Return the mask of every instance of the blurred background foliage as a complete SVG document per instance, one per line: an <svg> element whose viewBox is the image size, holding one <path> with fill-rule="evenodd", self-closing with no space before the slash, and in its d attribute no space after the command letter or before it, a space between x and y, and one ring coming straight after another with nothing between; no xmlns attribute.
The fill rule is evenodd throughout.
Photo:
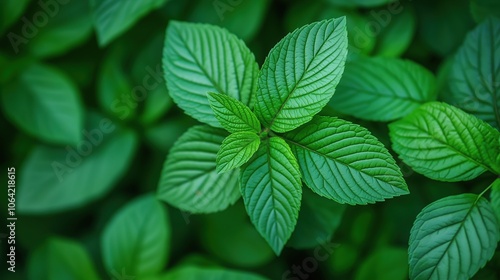
<svg viewBox="0 0 500 280"><path fill-rule="evenodd" d="M438 76L438 99L446 93L446 79L449 62L469 31L487 16L500 15L499 0L401 0L317 0L309 1L287 0L147 0L143 1L83 0L5 0L0 3L0 58L1 108L0 129L2 137L1 166L4 171L11 166L15 167L17 180L16 274L2 268L0 279L200 279L200 274L205 279L260 279L256 274L273 279L363 279L407 279L407 247L410 228L418 212L427 204L445 196L483 189L493 176L486 173L470 183L445 183L433 181L415 173L406 165L399 163L412 194L367 206L344 206L313 195L305 189L298 225L281 257L276 257L248 220L241 200L223 212L207 215L190 215L152 199L166 154L180 135L197 122L182 113L170 99L164 83L161 62L165 28L171 20L202 22L223 26L244 40L261 66L270 49L287 33L307 23L346 15L349 40L349 60L362 56L399 57L415 61ZM387 123L363 121L328 108L322 114L339 116L365 126L389 148ZM475 279L498 279L500 256L496 255ZM6 264L7 232L5 228L0 230L2 251L0 262ZM2 208L0 216L6 222L7 191L1 193ZM328 258L311 260L319 250ZM304 274L293 271L298 266Z"/></svg>

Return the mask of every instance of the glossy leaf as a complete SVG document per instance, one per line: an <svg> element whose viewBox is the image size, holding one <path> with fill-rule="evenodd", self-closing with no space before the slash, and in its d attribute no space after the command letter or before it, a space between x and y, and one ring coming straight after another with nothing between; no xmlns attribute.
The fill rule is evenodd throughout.
<svg viewBox="0 0 500 280"><path fill-rule="evenodd" d="M170 231L169 221L166 210L162 204L152 195L146 195L136 199L129 203L119 210L107 224L101 239L101 247L103 259L106 269L110 275L124 271L129 275L136 277L141 277L158 274L166 265L169 251Z"/></svg>
<svg viewBox="0 0 500 280"><path fill-rule="evenodd" d="M260 132L260 122L251 110L241 102L227 95L208 92L208 99L211 107L214 112L215 116L223 128L232 133L238 132L249 131Z"/></svg>
<svg viewBox="0 0 500 280"><path fill-rule="evenodd" d="M468 34L464 43L457 53L450 72L449 82L453 104L467 112L487 122L498 129L500 129L500 27L500 19L494 19L492 18L485 21L470 33Z"/></svg>
<svg viewBox="0 0 500 280"><path fill-rule="evenodd" d="M276 132L286 132L306 123L326 105L332 96L343 72L347 51L347 42L346 21L344 17L336 19L326 20L310 24L296 30L283 38L271 51L265 61L259 74L259 85L255 110L257 116L264 126Z"/></svg>
<svg viewBox="0 0 500 280"><path fill-rule="evenodd" d="M484 198L473 194L462 194L460 195L446 197L432 203L423 209L417 217L410 236L409 248L410 279L469 279L494 255L495 249L500 238L499 225L490 203Z"/></svg>
<svg viewBox="0 0 500 280"><path fill-rule="evenodd" d="M279 255L283 247L290 237L295 227L298 217L302 193L299 168L297 163L289 147L283 139L276 137L271 137L263 143L255 155L242 170L241 181L241 191L246 208L252 222L277 255Z"/></svg>
<svg viewBox="0 0 500 280"><path fill-rule="evenodd" d="M232 134L225 138L221 145L220 149L217 154L217 172L222 173L239 167L246 163L253 155L258 149L260 144L260 139L258 135L252 132L238 132Z"/></svg>
<svg viewBox="0 0 500 280"><path fill-rule="evenodd" d="M363 204L372 203L408 193L408 189L398 166L385 147L365 129L359 126L340 119L329 117L316 117L309 123L285 135L285 137L298 161L305 184L318 194L341 203L354 204Z"/></svg>
<svg viewBox="0 0 500 280"><path fill-rule="evenodd" d="M97 199L110 190L126 171L134 155L137 143L136 135L132 131L120 129L108 119L93 113L88 119L86 128L83 132L84 139L75 147L66 146L61 148L39 145L31 152L20 170L17 198L17 209L20 213L31 214L47 214L77 208Z"/></svg>
<svg viewBox="0 0 500 280"><path fill-rule="evenodd" d="M145 0L141 1L123 0L92 0L90 1L93 12L94 24L100 46L105 46L130 28L145 15L163 5L167 0Z"/></svg>
<svg viewBox="0 0 500 280"><path fill-rule="evenodd" d="M237 169L220 174L216 173L216 160L217 154L224 139L228 135L225 131L207 126L195 126L190 129L179 138L169 153L164 165L159 184L158 191L158 197L162 200L182 210L194 213L209 213L223 210L234 203L240 196L238 183L239 171Z"/></svg>
<svg viewBox="0 0 500 280"><path fill-rule="evenodd" d="M221 127L210 106L206 94L210 92L215 92L233 97L249 107L252 103L252 99L256 86L256 78L258 70L258 66L253 55L243 42L234 35L222 28L205 24L189 23L171 21L168 26L163 57L163 64L165 72L165 78L169 92L175 103L189 115L200 121L215 127Z"/></svg>
<svg viewBox="0 0 500 280"><path fill-rule="evenodd" d="M496 161L496 156L500 151L500 145L498 141L500 133L489 125L473 116L445 103L431 102L422 106L403 119L390 124L390 136L393 143L393 148L405 162L416 171L432 179L444 181L461 181L473 179L488 170L498 174L500 170L500 163Z"/></svg>
<svg viewBox="0 0 500 280"><path fill-rule="evenodd" d="M433 74L421 66L411 61L392 58L376 57L378 58L360 58L348 63L338 87L336 95L331 99L330 104L337 111L363 119L375 121L388 121L397 119L405 116L424 103L436 99L436 83Z"/></svg>
<svg viewBox="0 0 500 280"><path fill-rule="evenodd" d="M75 145L81 140L81 131L83 127L83 109L77 88L66 76L53 68L38 64L32 64L25 69L14 83L7 86L5 91L2 95L2 106L7 117L23 130L36 137L44 141L60 144L68 144Z"/></svg>

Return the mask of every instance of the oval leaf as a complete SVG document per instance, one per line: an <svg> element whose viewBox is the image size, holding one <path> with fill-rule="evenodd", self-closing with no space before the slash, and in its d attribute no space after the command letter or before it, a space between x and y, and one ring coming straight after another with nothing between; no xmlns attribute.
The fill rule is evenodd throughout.
<svg viewBox="0 0 500 280"><path fill-rule="evenodd" d="M17 206L20 213L43 214L62 211L79 207L104 195L125 172L135 152L137 141L135 134L128 130L120 130L109 119L94 115L90 115L87 128L82 134L86 137L75 148L68 146L64 148L56 148L40 145L35 148L29 156L21 169Z"/></svg>
<svg viewBox="0 0 500 280"><path fill-rule="evenodd" d="M498 129L500 129L500 27L500 19L491 19L486 20L470 33L468 34L464 43L457 53L452 66L449 78L449 83L453 104L467 112L487 122Z"/></svg>
<svg viewBox="0 0 500 280"><path fill-rule="evenodd" d="M403 161L416 171L432 179L444 181L461 181L473 179L488 170L498 174L500 170L500 163L496 162L496 157L500 152L500 145L498 141L500 133L488 124L448 104L437 102L432 102L422 106L406 117L389 125L390 135L394 150L399 154Z"/></svg>
<svg viewBox="0 0 500 280"><path fill-rule="evenodd" d="M164 4L167 0L154 0L132 1L126 0L122 1L118 0L92 0L90 1L93 12L94 23L99 43L99 45L103 47L130 28L141 18L151 11L156 9Z"/></svg>
<svg viewBox="0 0 500 280"><path fill-rule="evenodd" d="M272 137L263 143L253 158L243 169L241 179L241 190L246 208L252 222L259 232L266 240L278 256L283 247L292 234L296 224L300 207L302 188L301 190L300 172L296 160L287 144L283 139L276 137Z"/></svg>
<svg viewBox="0 0 500 280"><path fill-rule="evenodd" d="M281 40L270 52L259 74L259 86L255 111L257 116L264 126L276 132L284 132L289 131L311 120L328 102L332 96L344 70L344 65L347 53L347 43L346 20L342 18L326 20L307 25L294 31Z"/></svg>
<svg viewBox="0 0 500 280"><path fill-rule="evenodd" d="M241 102L227 95L216 93L208 93L208 98L210 105L214 112L215 116L222 126L222 127L232 133L246 131L253 131L257 133L260 132L260 122L251 110Z"/></svg>
<svg viewBox="0 0 500 280"><path fill-rule="evenodd" d="M258 135L252 132L240 132L229 135L227 138L225 138L217 155L217 172L221 173L241 166L247 162L253 155L258 149L260 144L260 139Z"/></svg>
<svg viewBox="0 0 500 280"><path fill-rule="evenodd" d="M449 196L434 202L424 208L418 216L411 230L409 253L410 279L470 279L493 256L500 236L499 225L492 208L487 200L474 194L464 194L453 196Z"/></svg>
<svg viewBox="0 0 500 280"><path fill-rule="evenodd" d="M164 165L158 188L158 197L161 199L182 210L194 213L206 213L215 212L223 210L234 203L240 196L238 182L239 170L236 169L222 174L216 173L216 158L222 142L227 135L225 131L207 126L195 126L190 129L180 137L171 150Z"/></svg>
<svg viewBox="0 0 500 280"><path fill-rule="evenodd" d="M407 60L380 57L372 58L359 58L347 64L346 69L339 84L335 97L330 101L330 105L337 111L363 119L375 121L390 121L407 115L424 103L436 99L436 83L433 74L419 65Z"/></svg>
<svg viewBox="0 0 500 280"><path fill-rule="evenodd" d="M146 195L134 200L118 211L107 225L103 233L101 241L101 246L104 264L108 272L112 275L123 272L135 277L140 277L157 274L164 268L167 262L167 255L169 251L170 227L166 210L162 204L152 195Z"/></svg>
<svg viewBox="0 0 500 280"><path fill-rule="evenodd" d="M167 29L163 59L167 88L175 103L189 115L200 121L215 127L221 127L210 107L206 94L212 92L228 95L240 101L249 107L252 102L252 96L255 91L258 66L253 55L243 42L234 35L222 28L205 24L187 23L171 21Z"/></svg>
<svg viewBox="0 0 500 280"><path fill-rule="evenodd" d="M98 275L93 263L88 253L82 245L74 241L60 238L51 238L39 248L33 252L28 261L28 279L35 280L69 279L80 280L96 280L101 279Z"/></svg>
<svg viewBox="0 0 500 280"><path fill-rule="evenodd" d="M285 135L286 139L297 158L305 184L318 194L341 203L356 204L367 204L401 195L408 194L408 190L400 170L393 158L382 144L364 128L340 119L329 117L315 117L311 122Z"/></svg>
<svg viewBox="0 0 500 280"><path fill-rule="evenodd" d="M39 64L33 64L26 69L15 83L7 86L6 90L2 95L2 103L4 111L9 119L28 133L46 141L61 144L68 144L75 145L81 140L81 131L83 127L83 109L76 86L65 76L55 69Z"/></svg>

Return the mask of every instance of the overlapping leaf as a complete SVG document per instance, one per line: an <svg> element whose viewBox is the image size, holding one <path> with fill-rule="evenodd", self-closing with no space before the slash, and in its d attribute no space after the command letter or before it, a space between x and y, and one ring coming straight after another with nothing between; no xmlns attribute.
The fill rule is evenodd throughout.
<svg viewBox="0 0 500 280"><path fill-rule="evenodd" d="M241 190L246 208L252 222L260 233L270 245L276 254L279 255L283 247L291 235L296 225L301 199L301 189L300 172L296 160L287 144L283 139L276 137L271 137L265 143L264 141L256 154L248 164L243 168L241 178Z"/></svg>
<svg viewBox="0 0 500 280"><path fill-rule="evenodd" d="M260 122L251 110L241 102L227 95L215 93L208 93L208 99L211 107L214 112L215 116L223 128L232 133L246 131L253 131L257 133L260 131Z"/></svg>
<svg viewBox="0 0 500 280"><path fill-rule="evenodd" d="M347 35L345 18L320 21L300 28L289 34L278 43L271 51L266 59L259 75L259 86L255 108L256 115L263 125L277 132L284 132L289 131L307 122L325 106L333 94L342 74L347 53Z"/></svg>
<svg viewBox="0 0 500 280"><path fill-rule="evenodd" d="M390 136L393 143L393 149L399 154L403 161L416 171L430 178L445 181L456 181L471 180L487 170L500 174L500 163L496 161L496 157L500 152L500 145L498 141L500 133L488 124L448 104L436 102L431 102L422 106L403 119L390 124Z"/></svg>
<svg viewBox="0 0 500 280"><path fill-rule="evenodd" d="M145 195L133 201L118 211L112 219L107 225L103 233L101 241L101 247L103 259L107 271L111 274L124 270L130 275L137 277L142 277L159 273L166 264L169 249L170 227L166 210L162 204L152 195Z"/></svg>
<svg viewBox="0 0 500 280"><path fill-rule="evenodd" d="M435 79L432 73L414 62L393 58L385 58L381 57L371 58L366 57L357 59L348 63L346 69L338 86L336 95L331 99L330 104L337 111L363 119L378 121L389 121L405 116L424 103L436 99Z"/></svg>
<svg viewBox="0 0 500 280"><path fill-rule="evenodd" d="M469 279L494 255L497 243L500 238L499 225L490 203L485 198L472 194L463 194L444 198L434 202L424 208L417 218L411 231L409 253L410 279Z"/></svg>
<svg viewBox="0 0 500 280"><path fill-rule="evenodd" d="M320 195L334 200L340 203L357 204L366 204L409 193L408 189L400 171L394 160L385 147L365 129L359 126L340 119L329 117L315 117L311 122L285 135L286 139L297 158L305 184Z"/></svg>
<svg viewBox="0 0 500 280"><path fill-rule="evenodd" d="M486 20L470 33L468 34L464 43L457 53L451 69L449 78L451 94L453 104L483 120L487 122L498 129L500 129L500 19L492 18Z"/></svg>
<svg viewBox="0 0 500 280"><path fill-rule="evenodd" d="M220 174L216 173L216 158L222 142L227 135L225 131L207 126L195 126L190 129L180 137L171 150L164 165L160 180L158 191L158 197L174 206L183 210L195 213L206 213L215 212L223 210L236 201L240 196L238 182L239 170L234 170Z"/></svg>
<svg viewBox="0 0 500 280"><path fill-rule="evenodd" d="M251 106L252 99L256 86L256 78L258 71L258 66L253 55L241 40L226 30L219 27L204 24L186 23L171 21L168 26L163 57L163 62L168 90L175 103L189 115L200 121L215 127L221 127L209 105L206 93L213 92L228 95L240 101L247 106Z"/></svg>
<svg viewBox="0 0 500 280"><path fill-rule="evenodd" d="M225 138L221 145L219 152L217 154L217 172L221 173L241 166L249 160L258 149L260 143L260 139L258 135L252 132L238 132L232 134Z"/></svg>

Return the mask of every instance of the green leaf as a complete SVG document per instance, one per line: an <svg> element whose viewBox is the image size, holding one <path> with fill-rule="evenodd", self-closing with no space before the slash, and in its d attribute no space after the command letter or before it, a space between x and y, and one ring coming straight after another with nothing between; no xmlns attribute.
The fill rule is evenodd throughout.
<svg viewBox="0 0 500 280"><path fill-rule="evenodd" d="M39 248L33 252L28 261L28 279L35 280L73 279L76 280L96 280L101 279L98 275L90 257L88 253L82 245L74 241L60 238L51 238Z"/></svg>
<svg viewBox="0 0 500 280"><path fill-rule="evenodd" d="M7 118L16 124L19 128L36 137L44 141L60 144L77 144L81 138L81 131L83 127L83 109L77 88L67 77L55 69L39 64L32 64L25 69L17 80L11 84L7 85L2 95L2 106Z"/></svg>
<svg viewBox="0 0 500 280"><path fill-rule="evenodd" d="M134 155L137 143L137 137L132 131L120 129L108 119L92 113L88 119L88 124L82 134L86 137L75 147L59 148L39 145L30 153L21 170L18 187L17 205L19 213L30 214L46 214L63 211L80 207L102 196L113 187L116 182L126 171Z"/></svg>
<svg viewBox="0 0 500 280"><path fill-rule="evenodd" d="M472 15L476 22L480 22L490 16L500 17L500 2L496 0L471 0L470 3L470 8Z"/></svg>
<svg viewBox="0 0 500 280"><path fill-rule="evenodd" d="M49 6L44 10L50 18L47 20L47 24L40 28L36 35L26 44L33 56L42 57L52 56L61 54L82 43L90 37L93 31L91 14L89 6L87 1L69 1L63 5L59 5L58 1L43 1L48 4L53 3L52 7Z"/></svg>
<svg viewBox="0 0 500 280"><path fill-rule="evenodd" d="M356 272L355 280L406 280L408 271L407 262L407 252L404 248L390 247L383 247L377 249L366 258L360 265Z"/></svg>
<svg viewBox="0 0 500 280"><path fill-rule="evenodd" d="M500 151L498 140L500 133L488 124L446 103L432 102L422 106L406 117L389 125L390 135L394 150L398 153L402 160L416 171L432 179L444 181L461 181L473 179L488 170L500 175L500 163L496 161L496 156Z"/></svg>
<svg viewBox="0 0 500 280"><path fill-rule="evenodd" d="M265 265L275 259L275 255L264 239L260 235L250 221L244 207L243 203L237 203L225 211L218 213L208 215L204 215L203 230L198 232L199 237L201 240L201 244L214 259L222 260L225 263L239 267L244 267L253 268Z"/></svg>
<svg viewBox="0 0 500 280"><path fill-rule="evenodd" d="M252 222L258 231L266 240L277 255L281 253L282 248L290 237L295 227L298 217L302 193L299 168L295 159L290 149L284 140L278 137L271 137L267 141L263 142L256 154L248 164L242 168L241 183L241 190L246 208Z"/></svg>
<svg viewBox="0 0 500 280"><path fill-rule="evenodd" d="M364 128L340 119L329 117L315 117L310 123L284 135L298 161L305 184L318 194L341 203L356 204L363 204L372 203L408 193L407 187L400 170L395 161L384 146Z"/></svg>
<svg viewBox="0 0 500 280"><path fill-rule="evenodd" d="M209 280L264 280L267 278L248 272L240 271L223 268L216 268L214 267L206 268L189 265L185 265L176 268L163 275L153 278L149 278L146 280L196 280L200 279Z"/></svg>
<svg viewBox="0 0 500 280"><path fill-rule="evenodd" d="M261 131L260 122L250 108L239 101L227 95L209 92L207 95L211 107L214 112L215 116L223 128L232 133L247 131L253 131L257 133Z"/></svg>
<svg viewBox="0 0 500 280"><path fill-rule="evenodd" d="M27 7L31 0L3 0L0 5L0 35L3 35L3 32L11 26L23 13ZM7 37L11 36L10 32Z"/></svg>
<svg viewBox="0 0 500 280"><path fill-rule="evenodd" d="M491 205L494 210L495 213L498 221L499 221L500 224L500 179L497 178L492 184L490 196Z"/></svg>
<svg viewBox="0 0 500 280"><path fill-rule="evenodd" d="M404 117L422 104L436 99L436 82L432 73L416 63L406 60L380 57L372 58L357 58L348 63L346 69L338 86L336 95L331 99L330 104L337 111L363 119L375 121L389 121Z"/></svg>
<svg viewBox="0 0 500 280"><path fill-rule="evenodd" d="M224 139L228 135L225 131L207 126L196 126L191 128L179 138L170 152L164 165L159 184L158 193L159 198L182 210L194 213L209 213L223 210L234 203L240 196L238 182L239 170L237 169L220 174L216 173L216 160L217 154Z"/></svg>
<svg viewBox="0 0 500 280"><path fill-rule="evenodd" d="M276 132L284 132L289 131L311 120L328 102L333 94L342 74L347 53L347 37L345 16L341 18L321 21L302 27L287 35L272 49L265 61L259 74L259 85L255 110L257 116L264 126Z"/></svg>
<svg viewBox="0 0 500 280"><path fill-rule="evenodd" d="M222 173L233 169L241 166L247 162L253 155L258 149L260 144L260 139L258 135L252 132L238 132L232 134L225 138L221 145L220 149L217 154L217 172Z"/></svg>
<svg viewBox="0 0 500 280"><path fill-rule="evenodd" d="M468 34L464 43L458 52L453 63L448 80L450 84L451 96L454 102L453 104L467 112L487 122L498 129L500 129L500 66L500 27L500 19L495 19L491 18L482 23L478 27Z"/></svg>
<svg viewBox="0 0 500 280"><path fill-rule="evenodd" d="M94 24L96 31L99 44L102 47L106 45L129 29L140 19L151 11L156 9L164 4L167 0L142 0L144 1L118 0L90 0L92 10L94 19Z"/></svg>
<svg viewBox="0 0 500 280"><path fill-rule="evenodd" d="M189 115L200 121L215 127L221 127L210 107L206 93L211 92L216 92L230 96L251 107L252 97L255 91L258 66L253 55L243 42L226 30L219 27L204 24L188 23L170 21L166 35L163 57L163 64L165 72L165 78L169 92L175 103Z"/></svg>
<svg viewBox="0 0 500 280"><path fill-rule="evenodd" d="M214 24L228 29L228 31L236 35L240 38L247 42L251 41L259 31L264 21L269 5L272 1L268 0L236 1L212 0L200 0L192 2L196 2L186 20L192 22L200 22Z"/></svg>
<svg viewBox="0 0 500 280"><path fill-rule="evenodd" d="M129 275L136 277L142 277L150 275L155 275L162 271L167 262L169 252L170 228L168 216L165 208L153 195L149 194L140 197L134 200L119 210L107 224L102 236L101 243L101 247L104 263L107 271L112 275L117 272L125 271Z"/></svg>
<svg viewBox="0 0 500 280"><path fill-rule="evenodd" d="M460 195L446 197L430 204L419 213L411 230L409 246L410 279L470 279L492 257L500 237L499 225L490 204L485 198L472 194L462 194Z"/></svg>
<svg viewBox="0 0 500 280"><path fill-rule="evenodd" d="M394 2L396 0L328 0L326 1L336 5L344 7L367 7L365 8L379 6L390 3L390 2Z"/></svg>
<svg viewBox="0 0 500 280"><path fill-rule="evenodd" d="M375 15L381 16L382 15L389 15L391 18L387 25L383 26L381 31L377 38L374 52L376 56L397 57L403 54L412 42L416 31L416 17L413 9L409 6L404 7L401 5L399 9L401 9L398 13L391 15L385 6L378 11L375 11L372 15L373 19L375 19Z"/></svg>
<svg viewBox="0 0 500 280"><path fill-rule="evenodd" d="M302 205L296 227L287 245L297 249L306 249L315 247L330 241L341 222L345 208L345 205L340 204L319 196L306 188L303 191Z"/></svg>

